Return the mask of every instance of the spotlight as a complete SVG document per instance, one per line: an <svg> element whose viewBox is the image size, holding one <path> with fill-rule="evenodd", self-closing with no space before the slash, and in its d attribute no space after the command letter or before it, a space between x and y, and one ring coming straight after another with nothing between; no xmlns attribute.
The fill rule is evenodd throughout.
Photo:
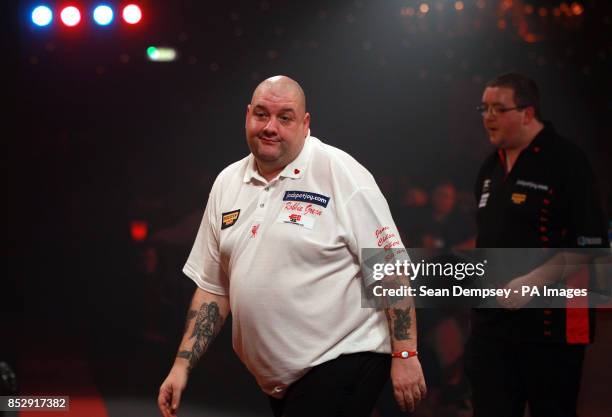
<svg viewBox="0 0 612 417"><path fill-rule="evenodd" d="M131 24L137 24L142 18L142 12L139 6L132 4L128 4L123 10L122 16L126 23Z"/></svg>
<svg viewBox="0 0 612 417"><path fill-rule="evenodd" d="M50 8L42 5L35 8L32 12L31 18L33 23L41 28L50 24L53 18L53 14Z"/></svg>
<svg viewBox="0 0 612 417"><path fill-rule="evenodd" d="M103 26L109 25L113 21L114 15L113 10L107 5L98 5L94 10L93 14L93 18L96 23Z"/></svg>
<svg viewBox="0 0 612 417"><path fill-rule="evenodd" d="M78 8L72 6L68 6L63 9L60 14L61 21L68 27L74 27L80 22L81 18L81 14Z"/></svg>

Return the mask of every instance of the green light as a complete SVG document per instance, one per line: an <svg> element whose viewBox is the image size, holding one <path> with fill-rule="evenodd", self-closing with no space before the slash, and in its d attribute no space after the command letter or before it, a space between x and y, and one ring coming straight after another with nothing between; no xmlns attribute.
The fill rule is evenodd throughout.
<svg viewBox="0 0 612 417"><path fill-rule="evenodd" d="M154 58L157 53L157 48L153 46L149 46L146 51L148 56L151 58Z"/></svg>
<svg viewBox="0 0 612 417"><path fill-rule="evenodd" d="M149 60L155 62L169 62L174 61L177 57L177 52L174 48L168 47L160 47L150 46L146 49L146 53Z"/></svg>

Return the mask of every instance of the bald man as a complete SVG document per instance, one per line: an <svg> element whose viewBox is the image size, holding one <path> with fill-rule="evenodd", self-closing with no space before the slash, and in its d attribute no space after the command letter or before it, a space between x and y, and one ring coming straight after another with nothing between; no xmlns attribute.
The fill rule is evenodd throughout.
<svg viewBox="0 0 612 417"><path fill-rule="evenodd" d="M361 248L403 248L386 202L370 173L349 155L310 136L310 115L306 110L305 94L298 83L286 76L275 76L258 85L247 108L245 126L250 155L224 169L214 183L194 245L183 271L196 285L183 337L172 369L160 388L158 405L163 417L175 415L190 372L210 345L231 311L233 348L269 399L275 417L327 416L368 417L390 372L396 399L403 410L412 411L427 391L416 351L416 325L413 308L405 307L384 311L361 307L362 287Z"/></svg>

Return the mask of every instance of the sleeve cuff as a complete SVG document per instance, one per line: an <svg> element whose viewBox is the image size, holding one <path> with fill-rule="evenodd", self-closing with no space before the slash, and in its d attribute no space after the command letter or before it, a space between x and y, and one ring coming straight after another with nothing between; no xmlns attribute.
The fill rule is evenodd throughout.
<svg viewBox="0 0 612 417"><path fill-rule="evenodd" d="M217 295L225 296L229 295L227 290L221 286L215 285L205 281L205 277L198 273L191 267L187 263L183 269L183 273L192 280L193 280L196 285L203 290Z"/></svg>

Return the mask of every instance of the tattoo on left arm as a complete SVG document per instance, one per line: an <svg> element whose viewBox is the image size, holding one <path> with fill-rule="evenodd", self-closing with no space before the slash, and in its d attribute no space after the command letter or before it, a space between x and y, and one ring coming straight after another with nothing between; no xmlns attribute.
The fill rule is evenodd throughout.
<svg viewBox="0 0 612 417"><path fill-rule="evenodd" d="M407 340L411 339L410 330L411 323L412 323L410 314L411 308L405 309L393 309L393 317L391 330L391 337L397 340Z"/></svg>

